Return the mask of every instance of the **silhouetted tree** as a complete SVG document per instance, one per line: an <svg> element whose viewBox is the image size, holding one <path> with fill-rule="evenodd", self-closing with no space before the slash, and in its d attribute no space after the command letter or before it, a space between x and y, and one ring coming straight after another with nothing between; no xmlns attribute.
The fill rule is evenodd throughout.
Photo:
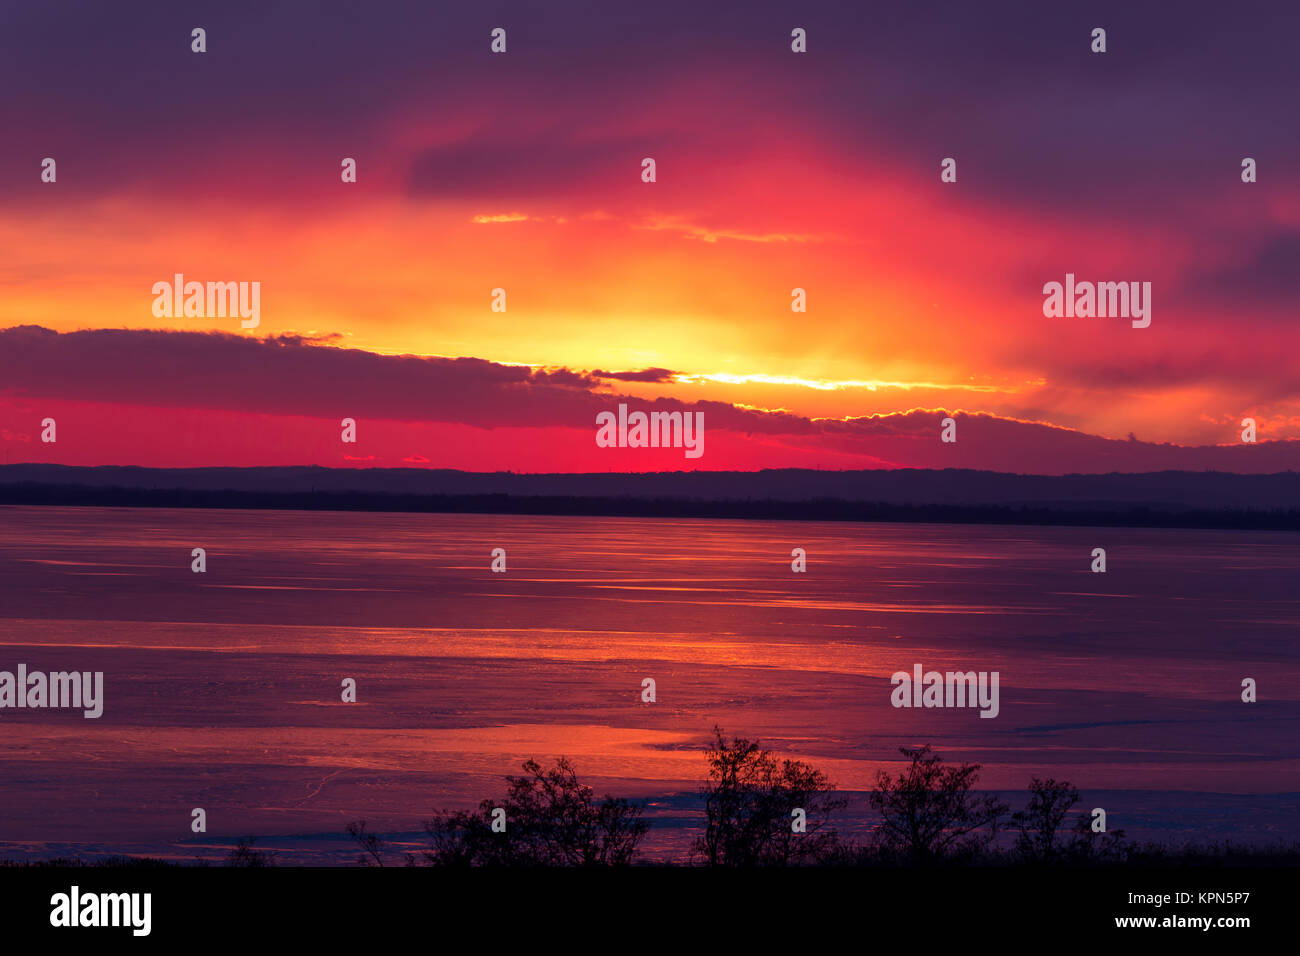
<svg viewBox="0 0 1300 956"><path fill-rule="evenodd" d="M1025 860L1036 862L1056 862L1069 855L1071 848L1070 841L1061 839L1058 835L1069 811L1079 799L1079 792L1069 782L1059 782L1051 778L1044 780L1033 777L1029 786L1031 797L1026 809L1013 814L1012 821L1019 831L1016 843L1016 851Z"/></svg>
<svg viewBox="0 0 1300 956"><path fill-rule="evenodd" d="M357 859L360 866L385 866L384 854L387 849L387 844L381 837L367 830L366 820L359 820L348 824L346 829L349 836L351 836L364 853ZM405 864L409 866L415 863L414 855L407 852L404 856Z"/></svg>
<svg viewBox="0 0 1300 956"><path fill-rule="evenodd" d="M233 867L265 867L273 864L273 857L270 853L254 849L255 837L249 836L239 840L235 847L231 850L226 859L225 865Z"/></svg>
<svg viewBox="0 0 1300 956"><path fill-rule="evenodd" d="M378 835L367 832L365 819L347 824L347 832L363 851L363 855L358 858L358 864L363 865L384 866L382 852L384 845L382 840Z"/></svg>
<svg viewBox="0 0 1300 956"><path fill-rule="evenodd" d="M637 846L649 827L641 817L643 807L609 795L597 804L590 786L581 785L570 762L561 756L552 769L544 769L534 759L523 763L524 775L507 777L508 793L502 800L484 799L476 811L443 812L424 825L433 847L423 855L433 865L594 866L626 865L634 859ZM493 810L505 809L505 832L492 831Z"/></svg>
<svg viewBox="0 0 1300 956"><path fill-rule="evenodd" d="M697 856L710 866L781 866L824 861L837 847L837 833L829 824L831 815L848 801L834 796L835 788L821 771L799 760L779 760L756 741L743 738L728 740L717 726L714 741L708 750L709 775L702 791L705 805L706 828L693 847ZM793 832L795 810L804 810L806 832Z"/></svg>
<svg viewBox="0 0 1300 956"><path fill-rule="evenodd" d="M943 766L943 760L927 745L919 748L898 748L911 764L895 778L884 771L877 772L877 788L870 796L871 806L883 817L875 832L877 847L884 855L900 857L913 865L923 865L954 857L978 855L996 836L999 822L1010 808L991 794L981 796L971 791L978 780L980 765L963 763L955 766Z"/></svg>

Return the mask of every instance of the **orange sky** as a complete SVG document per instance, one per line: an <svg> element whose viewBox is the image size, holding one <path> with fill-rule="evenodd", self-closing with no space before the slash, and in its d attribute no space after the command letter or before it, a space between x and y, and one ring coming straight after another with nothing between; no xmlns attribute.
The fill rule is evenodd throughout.
<svg viewBox="0 0 1300 956"><path fill-rule="evenodd" d="M487 55L460 53L455 96L420 95L402 46L333 114L308 91L337 82L325 57L343 38L318 53L299 49L296 77L248 75L247 59L196 61L186 50L152 68L176 87L88 104L55 84L41 110L10 106L15 148L3 161L0 328L33 325L62 332L105 328L321 337L323 344L390 355L458 357L579 372L668 369L660 382L619 382L624 396L719 402L822 420L904 414L913 409L967 410L1110 438L1201 445L1236 443L1243 415L1257 418L1261 440L1300 438L1294 307L1275 277L1300 228L1300 185L1283 175L1243 185L1236 155L1192 130L1197 93L1167 88L1180 69L1128 80L1130 92L1186 122L1162 131L1184 159L1161 154L1161 140L1089 85L1087 58L1021 67L1051 89L1077 92L1068 107L1054 93L978 89L925 111L895 90L909 68L897 58L864 65L851 49L828 43L819 59L732 41L710 61L687 43L647 75L649 39L627 56L592 53L606 84L592 88L583 72L523 47L494 63ZM1123 320L1044 318L1042 285L1070 272L1082 279L1151 281L1154 321L1141 331ZM261 282L261 326L244 332L234 318L155 319L150 287L178 272L194 280ZM83 398L0 381L6 429L31 434L21 402ZM1088 144L1084 163L1059 138L1072 121L1090 121L1114 149ZM1262 130L1272 122L1267 99L1237 124ZM58 183L39 182L39 158L59 158ZM958 157L958 182L940 183L939 159ZM339 182L341 157L358 158L358 183ZM190 96L208 112L175 114L172 97ZM158 404L167 404L164 369L140 367L138 376L158 376ZM657 183L640 181L641 157L657 158ZM807 290L808 313L791 313L792 288ZM490 311L491 290L506 289L507 312ZM588 429L590 422L556 419L552 427ZM1006 142L1010 111L1023 140ZM234 411L216 395L204 407Z"/></svg>

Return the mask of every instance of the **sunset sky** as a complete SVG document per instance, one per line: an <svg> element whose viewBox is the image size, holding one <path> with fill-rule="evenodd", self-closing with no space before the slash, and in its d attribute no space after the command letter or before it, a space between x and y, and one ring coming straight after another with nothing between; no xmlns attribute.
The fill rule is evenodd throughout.
<svg viewBox="0 0 1300 956"><path fill-rule="evenodd" d="M0 442L9 460L75 464L420 466L535 471L918 466L1053 472L1179 468L1266 471L1300 468L1300 69L1295 8L1124 3L978 4L439 4L379 2L347 4L215 3L202 15L167 4L4 4L0 57ZM595 415L618 404L704 411L706 454L596 448ZM1042 286L1069 273L1082 280L1151 282L1152 325L1136 330L1123 318L1044 318ZM244 331L236 318L154 318L152 285L179 272L188 280L261 282L261 325ZM940 444L939 420L954 413L959 442ZM1259 444L1239 442L1244 416L1258 421ZM340 418L358 420L357 444L340 442ZM507 53L489 52L492 28L507 29ZM44 417L58 420L58 443L39 441ZM807 29L808 53L790 51L792 28ZM342 158L357 159L358 182L340 182ZM957 160L957 183L939 181L942 158ZM1258 183L1241 182L1242 158L1258 161ZM792 288L807 290L807 314L791 313ZM57 183L40 182L42 158L57 160ZM190 52L193 27L207 30L207 53ZM1090 52L1090 32L1107 29L1107 53ZM642 157L656 159L657 182L641 182ZM507 312L489 309L496 287L507 290Z"/></svg>

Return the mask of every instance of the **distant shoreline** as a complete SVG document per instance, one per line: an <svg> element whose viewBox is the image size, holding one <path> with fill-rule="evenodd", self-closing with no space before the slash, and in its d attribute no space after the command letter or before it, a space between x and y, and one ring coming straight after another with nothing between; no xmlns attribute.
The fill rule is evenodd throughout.
<svg viewBox="0 0 1300 956"><path fill-rule="evenodd" d="M676 497L485 494L425 494L319 491L295 492L171 488L161 489L19 482L0 485L0 505L332 511L622 517L1024 525L1098 526L1237 530L1300 531L1300 509L1159 509L1148 506L1068 508L1042 505L905 503L822 498L799 501L771 499L697 499Z"/></svg>

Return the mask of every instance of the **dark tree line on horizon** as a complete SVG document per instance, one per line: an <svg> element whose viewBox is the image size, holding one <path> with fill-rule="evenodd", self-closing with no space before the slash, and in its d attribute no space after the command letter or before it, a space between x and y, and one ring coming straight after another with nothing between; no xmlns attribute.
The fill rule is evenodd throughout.
<svg viewBox="0 0 1300 956"><path fill-rule="evenodd" d="M918 523L958 523L1112 527L1197 528L1228 530L1300 530L1300 508L1190 508L1109 502L1081 506L1034 503L1012 504L914 503L819 497L797 500L766 498L698 498L645 495L602 496L540 495L500 493L464 494L416 494L399 492L219 490L196 488L154 488L14 482L0 484L0 505L27 505L387 512L397 513L522 514L593 517L720 518Z"/></svg>

